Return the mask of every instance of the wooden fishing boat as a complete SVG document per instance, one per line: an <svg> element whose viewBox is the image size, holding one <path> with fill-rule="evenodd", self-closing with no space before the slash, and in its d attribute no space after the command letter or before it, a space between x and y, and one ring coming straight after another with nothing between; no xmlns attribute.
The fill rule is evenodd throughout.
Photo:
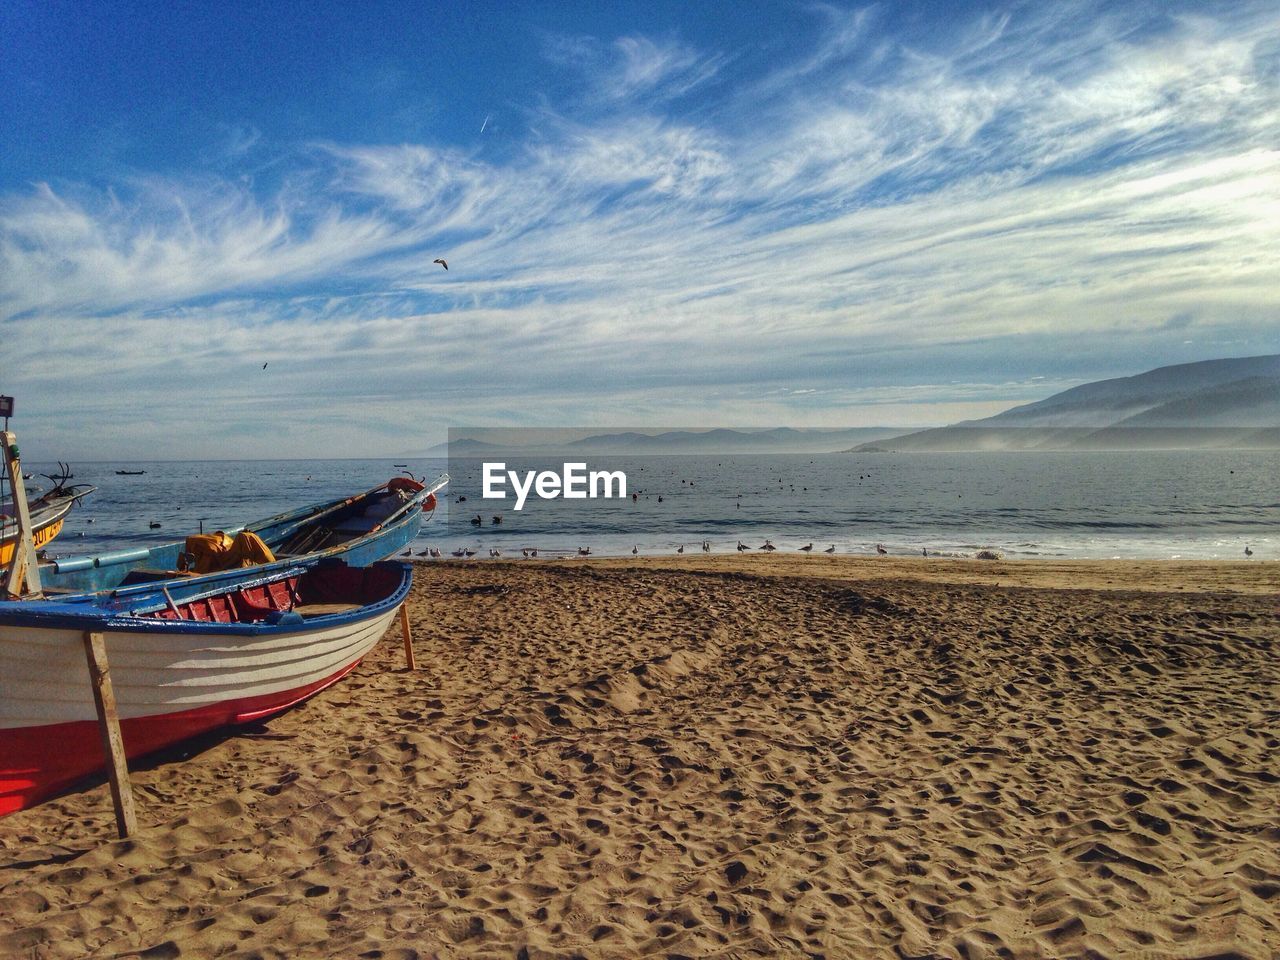
<svg viewBox="0 0 1280 960"><path fill-rule="evenodd" d="M32 537L35 548L39 551L62 532L65 518L75 504L97 488L90 485L81 484L68 487L59 485L52 490L28 501L28 508L32 524ZM19 534L16 513L12 508L12 502L0 503L0 569L7 568L12 561Z"/></svg>
<svg viewBox="0 0 1280 960"><path fill-rule="evenodd" d="M230 535L245 531L255 534L269 548L279 564L286 565L310 554L339 558L354 566L363 566L396 554L415 538L423 520L436 506L435 494L449 482L447 474L428 485L400 476L358 495L308 506L225 531ZM42 588L48 593L102 590L137 583L185 576L188 560L187 539L179 541L100 554L50 559L38 567Z"/></svg>
<svg viewBox="0 0 1280 960"><path fill-rule="evenodd" d="M125 753L133 759L209 730L254 721L288 708L334 683L354 668L381 638L411 589L412 567L398 562L380 562L360 569L337 560L313 558L293 565L238 569L174 582L159 582L52 599L0 602L0 816L29 806L104 768L105 757L85 653L85 634L101 634L107 652Z"/></svg>

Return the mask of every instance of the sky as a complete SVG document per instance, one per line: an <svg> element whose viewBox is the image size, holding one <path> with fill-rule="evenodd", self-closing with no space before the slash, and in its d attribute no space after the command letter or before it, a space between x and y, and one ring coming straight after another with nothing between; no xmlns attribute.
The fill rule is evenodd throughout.
<svg viewBox="0 0 1280 960"><path fill-rule="evenodd" d="M17 397L16 429L29 459L192 459L412 455L444 439L448 426L931 426L982 416L1086 382L1179 362L1280 352L1280 20L1275 3L687 3L667 2L108 3L8 0L0 11L0 392Z"/></svg>

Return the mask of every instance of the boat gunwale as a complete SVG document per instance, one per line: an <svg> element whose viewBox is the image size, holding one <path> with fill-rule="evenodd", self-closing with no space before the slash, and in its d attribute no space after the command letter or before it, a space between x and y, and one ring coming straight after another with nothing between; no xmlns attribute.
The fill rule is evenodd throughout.
<svg viewBox="0 0 1280 960"><path fill-rule="evenodd" d="M156 618L142 615L136 610L114 612L102 604L119 602L109 591L48 600L25 600L0 603L0 627L14 627L77 631L259 636L307 633L373 618L403 603L412 585L413 566L402 561L384 560L365 567L351 568L365 570L388 566L399 567L401 576L400 582L387 597L348 611L311 617L299 622L227 622ZM222 594L234 589L260 586L303 574L313 568L325 566L326 557L302 563L274 566L269 572L263 568L243 568L206 575L205 584L209 589L198 595L183 596L181 602L186 603ZM155 609L163 609L166 603L160 584L140 585ZM248 569L262 574L247 579L242 572Z"/></svg>

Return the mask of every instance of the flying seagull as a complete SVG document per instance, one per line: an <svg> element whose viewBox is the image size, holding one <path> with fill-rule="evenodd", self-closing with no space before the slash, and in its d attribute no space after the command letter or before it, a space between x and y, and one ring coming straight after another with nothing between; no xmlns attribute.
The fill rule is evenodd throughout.
<svg viewBox="0 0 1280 960"><path fill-rule="evenodd" d="M447 262L442 258L438 258L434 260L433 259L433 263L440 264L444 269L448 270Z"/></svg>
<svg viewBox="0 0 1280 960"><path fill-rule="evenodd" d="M264 371L267 367L269 362L264 362L262 368Z"/></svg>

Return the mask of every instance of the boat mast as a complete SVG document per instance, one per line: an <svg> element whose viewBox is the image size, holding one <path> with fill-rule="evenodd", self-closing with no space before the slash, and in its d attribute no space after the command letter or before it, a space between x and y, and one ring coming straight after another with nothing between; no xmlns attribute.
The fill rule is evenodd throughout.
<svg viewBox="0 0 1280 960"><path fill-rule="evenodd" d="M15 435L7 429L9 416L12 412L12 398L2 398L8 402L0 406L0 415L4 415L6 429L0 432L0 449L12 497L14 513L18 526L13 558L6 579L4 589L7 599L17 599L42 596L37 554L34 546L32 526L22 473L19 450Z"/></svg>

